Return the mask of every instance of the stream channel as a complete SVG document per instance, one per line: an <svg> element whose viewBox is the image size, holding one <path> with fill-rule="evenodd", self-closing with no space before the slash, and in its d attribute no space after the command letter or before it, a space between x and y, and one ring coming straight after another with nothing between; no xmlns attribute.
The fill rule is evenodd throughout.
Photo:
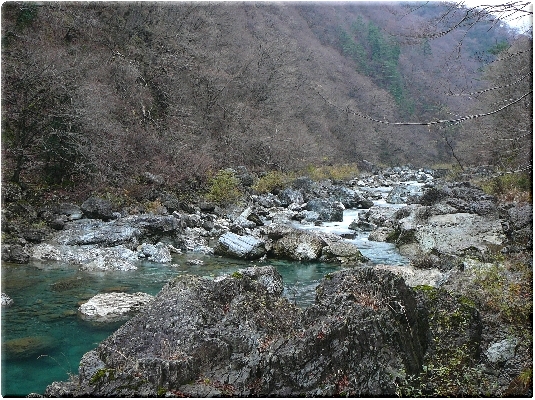
<svg viewBox="0 0 535 400"><path fill-rule="evenodd" d="M66 381L70 374L78 374L78 364L83 354L94 348L124 322L101 325L84 321L76 315L79 305L98 293L117 291L130 293L143 292L156 295L168 280L180 274L194 274L213 278L252 265L275 265L282 276L285 286L284 295L301 307L306 307L314 302L315 288L324 275L340 269L339 265L322 263L285 261L272 259L251 262L193 253L174 255L171 264L158 264L147 262L139 262L137 270L108 272L81 271L75 266L49 262L33 261L25 265L2 263L2 291L10 296L14 302L12 306L2 308L2 384L1 395L6 396L25 396L30 393L44 393L46 386L55 381ZM349 209L344 211L343 222L324 223L320 226L298 226L304 229L317 229L349 237L373 264L406 265L409 261L400 255L393 244L366 240L370 232L359 233L348 229L349 224L358 217L359 210ZM381 190L383 198L375 201L376 205L388 207L402 207L402 204L387 204L384 199L391 188L386 187ZM190 266L190 260L202 260L202 264Z"/></svg>

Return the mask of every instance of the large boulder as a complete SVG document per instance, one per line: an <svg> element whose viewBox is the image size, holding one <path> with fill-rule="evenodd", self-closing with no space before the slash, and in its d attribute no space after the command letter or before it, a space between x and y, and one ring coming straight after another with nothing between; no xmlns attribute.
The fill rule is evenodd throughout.
<svg viewBox="0 0 535 400"><path fill-rule="evenodd" d="M345 208L341 202L337 201L318 199L312 199L307 202L306 209L310 211L314 212L318 214L318 220L325 222L339 222L343 221L343 212Z"/></svg>
<svg viewBox="0 0 535 400"><path fill-rule="evenodd" d="M182 231L182 222L173 215L163 215L142 214L138 215L133 215L107 222L85 219L73 221L66 223L63 230L55 234L54 240L61 244L70 245L84 245L97 244L103 246L112 246L123 244L133 248L139 244L140 240L147 239L153 239L150 241L157 241L161 238L167 236L173 236Z"/></svg>
<svg viewBox="0 0 535 400"><path fill-rule="evenodd" d="M116 218L116 214L114 214L113 207L112 203L108 200L94 196L92 196L82 203L81 208L84 214L87 218L96 219L101 219L105 221L111 220Z"/></svg>
<svg viewBox="0 0 535 400"><path fill-rule="evenodd" d="M161 242L160 242L155 245L144 243L137 248L139 257L142 258L146 258L150 261L157 263L169 263L172 259L169 248L168 246Z"/></svg>
<svg viewBox="0 0 535 400"><path fill-rule="evenodd" d="M136 269L135 263L138 259L137 253L121 245L103 248L92 246L73 246L42 243L33 247L31 257L34 259L42 261L56 261L80 265L80 270L97 271L115 271L119 270L123 271Z"/></svg>
<svg viewBox="0 0 535 400"><path fill-rule="evenodd" d="M231 257L250 259L257 259L266 254L265 242L262 240L249 235L238 235L231 232L227 232L221 236L218 240L217 246L214 250L215 254L218 254Z"/></svg>
<svg viewBox="0 0 535 400"><path fill-rule="evenodd" d="M281 296L282 280L274 267L250 267L214 280L191 276L181 276L168 283L150 304L92 351L82 358L78 379L67 382L55 382L47 387L45 396L123 397L187 396L198 397L235 396L275 397L316 396L394 396L400 378L419 371L422 365L426 335L413 292L396 275L367 268L349 270L329 275L318 287L316 304L303 311Z"/></svg>
<svg viewBox="0 0 535 400"><path fill-rule="evenodd" d="M308 261L317 260L321 255L322 248L326 246L325 241L318 235L308 232L296 230L292 230L281 238L274 242L271 252L275 257L301 261Z"/></svg>
<svg viewBox="0 0 535 400"><path fill-rule="evenodd" d="M94 322L104 323L120 321L127 319L141 310L144 306L152 301L154 297L148 294L140 292L131 294L119 292L114 293L103 293L95 295L79 307L79 314L82 319Z"/></svg>
<svg viewBox="0 0 535 400"><path fill-rule="evenodd" d="M362 255L362 254L356 245L350 242L343 240L333 242L322 248L322 254L319 261L330 262L337 262L342 264L355 263L359 263L369 261L369 259Z"/></svg>
<svg viewBox="0 0 535 400"><path fill-rule="evenodd" d="M461 255L473 253L482 254L494 250L503 246L506 239L499 219L473 214L461 213L438 215L433 215L422 221L412 212L408 217L399 220L398 229L399 233L396 242L402 254L409 256L421 253L426 254L433 253L451 255ZM417 245L416 251L413 244Z"/></svg>

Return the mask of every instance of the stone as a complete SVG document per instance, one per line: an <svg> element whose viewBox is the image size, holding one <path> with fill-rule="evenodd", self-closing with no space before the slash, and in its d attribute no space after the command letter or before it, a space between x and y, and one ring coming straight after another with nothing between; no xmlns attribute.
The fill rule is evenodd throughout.
<svg viewBox="0 0 535 400"><path fill-rule="evenodd" d="M113 205L109 200L103 199L95 196L91 196L81 205L81 209L87 218L101 219L107 221L115 218L113 210Z"/></svg>
<svg viewBox="0 0 535 400"><path fill-rule="evenodd" d="M300 261L308 261L317 260L321 255L322 248L326 245L325 241L319 236L308 232L293 230L276 241L273 245L272 252L275 257L284 258Z"/></svg>
<svg viewBox="0 0 535 400"><path fill-rule="evenodd" d="M159 263L169 263L172 259L169 248L163 243L160 242L155 245L144 243L137 248L138 252L142 258L147 258L149 261Z"/></svg>
<svg viewBox="0 0 535 400"><path fill-rule="evenodd" d="M58 214L66 217L67 220L75 220L83 218L83 213L82 209L78 206L74 204L70 203L61 203L56 206L53 210L55 214Z"/></svg>
<svg viewBox="0 0 535 400"><path fill-rule="evenodd" d="M10 298L7 294L2 292L1 295L1 306L4 307L9 307L13 305L14 303L13 299Z"/></svg>
<svg viewBox="0 0 535 400"><path fill-rule="evenodd" d="M48 336L30 336L8 340L3 343L3 357L10 359L18 359L16 360L38 357L39 355L46 354L52 350L56 345L53 338Z"/></svg>
<svg viewBox="0 0 535 400"><path fill-rule="evenodd" d="M329 243L329 245L322 248L322 254L319 261L330 262L338 262L343 264L352 263L360 263L365 262L370 260L364 256L363 256L357 246L352 243L343 240L340 241Z"/></svg>
<svg viewBox="0 0 535 400"><path fill-rule="evenodd" d="M308 200L306 208L309 211L315 212L319 215L318 219L325 222L339 222L343 221L343 212L345 208L342 203L337 201L333 201L318 199Z"/></svg>
<svg viewBox="0 0 535 400"><path fill-rule="evenodd" d="M258 259L266 254L265 242L262 240L249 235L238 235L232 232L228 232L219 237L218 242L214 250L215 254L225 255L225 256L248 259Z"/></svg>
<svg viewBox="0 0 535 400"><path fill-rule="evenodd" d="M132 294L117 292L105 293L98 294L90 299L79 307L79 313L81 318L85 320L96 322L106 323L119 321L127 319L135 313L139 312L144 306L152 301L154 297L148 294L140 292Z"/></svg>
<svg viewBox="0 0 535 400"><path fill-rule="evenodd" d="M2 251L1 255L2 261L6 262L10 262L20 264L24 264L28 262L30 258L30 256L24 246L17 244L2 244Z"/></svg>
<svg viewBox="0 0 535 400"><path fill-rule="evenodd" d="M303 193L301 190L289 188L284 188L278 195L279 201L280 199L280 203L283 207L287 207L293 204L301 204L305 202Z"/></svg>
<svg viewBox="0 0 535 400"><path fill-rule="evenodd" d="M492 343L489 347L484 353L490 363L502 364L515 357L515 351L518 344L519 340L515 338L509 338L496 342Z"/></svg>
<svg viewBox="0 0 535 400"><path fill-rule="evenodd" d="M505 239L500 221L498 219L481 216L475 214L458 213L442 215L431 216L425 224L419 224L415 229L414 237L425 254L434 251L444 254L461 254L472 247L482 252L487 252L491 245L498 247L504 245Z"/></svg>

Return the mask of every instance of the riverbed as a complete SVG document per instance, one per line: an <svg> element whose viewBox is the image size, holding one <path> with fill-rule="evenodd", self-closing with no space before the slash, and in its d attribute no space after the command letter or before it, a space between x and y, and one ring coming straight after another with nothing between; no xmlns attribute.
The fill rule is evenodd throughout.
<svg viewBox="0 0 535 400"><path fill-rule="evenodd" d="M25 265L2 263L2 290L14 300L12 307L2 309L2 396L25 396L30 393L43 393L47 385L54 381L66 380L70 375L78 373L78 364L83 354L92 349L120 326L121 322L110 324L95 324L83 320L76 314L79 305L98 293L118 291L128 293L143 292L156 295L169 279L182 274L192 274L213 278L252 265L274 265L282 275L285 286L284 295L301 308L313 303L315 296L315 287L326 274L340 269L340 265L323 263L268 260L251 262L197 253L173 255L172 263L160 264L140 261L136 270L108 272L80 271L77 266L60 263L32 261ZM408 260L400 255L393 244L381 242L372 242L367 239L369 233L350 230L348 226L363 210L348 209L344 211L343 221L323 223L319 226L300 224L301 229L319 230L340 235L357 245L363 254L374 264L401 266L408 264ZM387 205L381 197L374 204L398 208L404 205Z"/></svg>

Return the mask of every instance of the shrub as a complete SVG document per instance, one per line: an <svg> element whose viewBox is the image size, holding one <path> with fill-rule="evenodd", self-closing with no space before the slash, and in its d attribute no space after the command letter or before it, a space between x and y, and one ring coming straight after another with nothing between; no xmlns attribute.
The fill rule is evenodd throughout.
<svg viewBox="0 0 535 400"><path fill-rule="evenodd" d="M487 193L498 197L499 199L507 201L525 201L532 202L532 180L528 173L521 173L509 173L489 179L481 184L482 189Z"/></svg>
<svg viewBox="0 0 535 400"><path fill-rule="evenodd" d="M271 171L262 176L258 180L252 187L254 190L260 193L268 193L273 192L277 190L281 190L288 185L292 178L290 174L286 174L282 172L278 171Z"/></svg>
<svg viewBox="0 0 535 400"><path fill-rule="evenodd" d="M310 165L305 169L304 174L311 178L313 180L318 181L322 180L329 179L336 181L347 180L355 177L358 173L358 168L353 164L342 164L340 165L332 165L316 166Z"/></svg>
<svg viewBox="0 0 535 400"><path fill-rule="evenodd" d="M240 182L233 170L227 169L218 171L216 174L209 178L208 183L209 187L208 192L206 195L207 200L214 202L220 205L228 205L237 202L243 195L240 185Z"/></svg>

